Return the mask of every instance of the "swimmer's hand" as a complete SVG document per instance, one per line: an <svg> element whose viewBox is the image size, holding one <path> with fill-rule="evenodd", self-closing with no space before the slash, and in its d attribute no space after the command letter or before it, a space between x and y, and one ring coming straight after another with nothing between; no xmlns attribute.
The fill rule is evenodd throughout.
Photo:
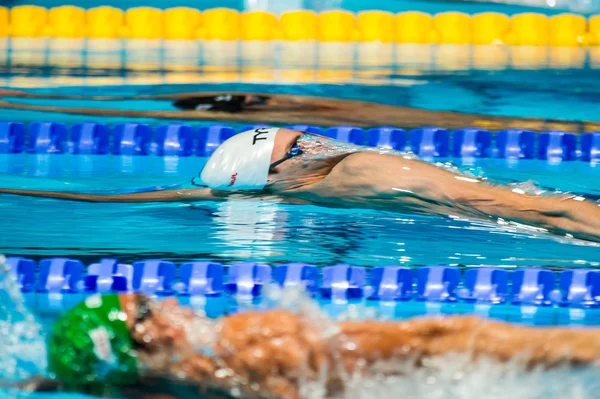
<svg viewBox="0 0 600 399"><path fill-rule="evenodd" d="M155 202L190 202L206 200L222 200L230 194L225 192L211 190L207 188L171 190L163 190L128 194L108 195L85 194L81 193L25 190L0 188L0 193L32 197L58 199L83 202L106 203L132 203Z"/></svg>

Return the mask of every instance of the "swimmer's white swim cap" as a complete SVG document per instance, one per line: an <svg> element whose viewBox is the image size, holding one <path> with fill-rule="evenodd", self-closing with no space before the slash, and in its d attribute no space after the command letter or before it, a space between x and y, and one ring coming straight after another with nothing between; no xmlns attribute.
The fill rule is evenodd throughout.
<svg viewBox="0 0 600 399"><path fill-rule="evenodd" d="M217 190L261 190L267 183L268 173L276 135L280 128L260 128L237 134L222 143L210 157L200 175L202 182L210 188Z"/></svg>

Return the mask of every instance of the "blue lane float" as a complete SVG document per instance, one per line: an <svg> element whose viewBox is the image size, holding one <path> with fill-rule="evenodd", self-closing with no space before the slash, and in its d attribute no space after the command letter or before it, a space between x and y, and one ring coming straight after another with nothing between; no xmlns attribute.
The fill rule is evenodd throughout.
<svg viewBox="0 0 600 399"><path fill-rule="evenodd" d="M77 260L63 258L43 259L39 264L39 278L37 288L38 292L42 292L55 293L59 292L74 293L78 292L81 288L80 284L82 280L84 267L83 263Z"/></svg>
<svg viewBox="0 0 600 399"><path fill-rule="evenodd" d="M176 265L172 262L157 260L146 260L133 263L132 291L150 293L158 295L169 295L173 294L172 285L175 279L176 271Z"/></svg>
<svg viewBox="0 0 600 399"><path fill-rule="evenodd" d="M473 128L465 128L467 129L458 130L453 132L453 157L458 158L486 158L490 157L490 151L492 136L490 131Z"/></svg>
<svg viewBox="0 0 600 399"><path fill-rule="evenodd" d="M512 275L512 283L513 289L512 304L522 304L543 306L547 306L551 304L550 294L554 287L554 283L555 277L554 273L548 270L538 269L526 269L522 270L516 270Z"/></svg>
<svg viewBox="0 0 600 399"><path fill-rule="evenodd" d="M497 157L500 158L527 159L533 159L535 155L535 133L531 131L518 129L510 129L497 132L496 137L495 136L496 141Z"/></svg>
<svg viewBox="0 0 600 399"><path fill-rule="evenodd" d="M191 156L194 151L194 137L195 133L193 128L189 126L177 124L159 126L156 131L156 149L155 154L159 156Z"/></svg>
<svg viewBox="0 0 600 399"><path fill-rule="evenodd" d="M101 262L89 265L87 269L87 273L83 280L83 291L104 293L113 291L118 292L133 291L132 283L133 279L133 265L119 264L116 259L103 259Z"/></svg>
<svg viewBox="0 0 600 399"><path fill-rule="evenodd" d="M274 126L263 124L256 124L254 125L247 125L241 128L237 133L242 132L250 130L258 129L263 128L271 128Z"/></svg>
<svg viewBox="0 0 600 399"><path fill-rule="evenodd" d="M418 269L417 292L417 300L426 301L440 301L453 302L457 300L457 296L455 291L460 281L460 272L458 268L439 266L425 267Z"/></svg>
<svg viewBox="0 0 600 399"><path fill-rule="evenodd" d="M560 274L559 291L555 291L550 294L552 301L560 306L568 307L575 303L584 306L594 307L600 296L600 271L594 270L577 269L565 271Z"/></svg>
<svg viewBox="0 0 600 399"><path fill-rule="evenodd" d="M364 136L365 134L363 129L350 126L341 126L337 127L328 128L325 132L325 136L333 139L358 145L364 145Z"/></svg>
<svg viewBox="0 0 600 399"><path fill-rule="evenodd" d="M189 296L203 296L207 297L214 296L218 296L222 294L224 290L224 267L220 263L212 262L189 262L180 266L180 278L178 282L173 285L174 290L180 295Z"/></svg>
<svg viewBox="0 0 600 399"><path fill-rule="evenodd" d="M16 274L17 282L22 292L26 293L34 291L36 288L36 280L35 275L36 263L32 260L21 257L10 257L6 259L6 266Z"/></svg>
<svg viewBox="0 0 600 399"><path fill-rule="evenodd" d="M67 127L65 124L52 122L34 122L29 127L29 139L27 148L27 152L32 153L65 153L67 145Z"/></svg>
<svg viewBox="0 0 600 399"><path fill-rule="evenodd" d="M538 139L538 159L547 160L551 160L555 159L560 160L565 160L569 161L577 159L577 139L575 134L558 131L551 131L539 134Z"/></svg>
<svg viewBox="0 0 600 399"><path fill-rule="evenodd" d="M24 151L25 143L25 126L23 123L13 122L0 122L0 153L20 153Z"/></svg>
<svg viewBox="0 0 600 399"><path fill-rule="evenodd" d="M206 157L211 155L221 143L236 134L236 132L233 128L221 125L217 125L213 126L200 128L198 132L198 137L196 151L197 156Z"/></svg>
<svg viewBox="0 0 600 399"><path fill-rule="evenodd" d="M282 287L298 286L302 286L310 293L314 295L318 289L319 270L316 266L303 263L288 263L290 264L281 265L275 268L273 276L275 281Z"/></svg>
<svg viewBox="0 0 600 399"><path fill-rule="evenodd" d="M109 153L109 147L110 135L109 128L107 125L95 123L83 123L79 124L73 125L71 129L71 140L72 146L70 151L74 154L91 154L104 155Z"/></svg>
<svg viewBox="0 0 600 399"><path fill-rule="evenodd" d="M366 269L358 267L343 264L323 268L322 283L320 287L320 292L322 297L328 299L353 299L365 297L366 277Z"/></svg>
<svg viewBox="0 0 600 399"><path fill-rule="evenodd" d="M381 127L367 130L367 145L373 147L382 147L400 151L404 151L406 147L407 136L405 130L392 127Z"/></svg>
<svg viewBox="0 0 600 399"><path fill-rule="evenodd" d="M304 132L316 134L323 135L323 131L324 130L319 127L310 125L293 125L286 128L303 132Z"/></svg>
<svg viewBox="0 0 600 399"><path fill-rule="evenodd" d="M592 133L587 133L581 136L581 149L582 153L581 160L589 162L596 162L600 161L600 132L596 132Z"/></svg>
<svg viewBox="0 0 600 399"><path fill-rule="evenodd" d="M369 298L373 300L390 301L404 301L412 299L412 278L413 280L412 272L409 268L396 266L388 266L386 267L376 267L371 270L371 284L373 291Z"/></svg>
<svg viewBox="0 0 600 399"><path fill-rule="evenodd" d="M112 153L116 155L150 155L150 146L152 138L152 129L149 125L133 123L127 123L115 125L114 130Z"/></svg>
<svg viewBox="0 0 600 399"><path fill-rule="evenodd" d="M272 272L271 267L267 265L263 265L255 263L247 262L245 263L239 263L230 266L227 281L224 286L227 293L232 294L239 294L239 295L256 297L260 295L262 290L262 287L271 282Z"/></svg>
<svg viewBox="0 0 600 399"><path fill-rule="evenodd" d="M532 131L519 129L502 130L494 133L487 130L469 127L451 132L443 128L434 126L415 129L408 132L396 127L379 127L366 130L351 126L340 126L323 129L317 126L295 125L288 128L318 134L354 144L390 148L402 151L410 151L424 158L487 158L538 159L552 161L567 161L580 160L588 162L600 162L600 132L587 133L579 136L568 132L552 131L537 134ZM16 122L0 122L0 153L20 153L24 152L40 154L55 153L90 154L101 155L106 154L136 156L154 155L159 156L210 156L222 142L242 131L269 126L265 125L248 125L238 130L222 124L198 128L181 124L161 125L155 129L149 125L136 123L119 124L112 127L104 124L91 122L73 125L69 128L65 124L52 122L33 122L29 126Z"/></svg>
<svg viewBox="0 0 600 399"><path fill-rule="evenodd" d="M449 134L447 130L439 127L424 127L426 128L415 129L410 132L410 143L412 152L424 158L447 157L449 154Z"/></svg>
<svg viewBox="0 0 600 399"><path fill-rule="evenodd" d="M469 269L464 272L464 287L456 291L459 298L467 302L486 302L494 304L504 303L508 294L508 282L509 272L501 269L487 268L479 268L475 269Z"/></svg>
<svg viewBox="0 0 600 399"><path fill-rule="evenodd" d="M414 268L395 266L369 268L340 264L321 269L305 263L290 263L274 266L251 262L242 262L227 266L217 262L204 261L188 262L181 265L158 259L140 261L130 265L122 264L114 259L104 259L85 268L82 262L73 259L61 258L44 259L39 262L39 272L35 274L36 262L22 257L9 257L5 263L16 274L16 282L24 293L74 294L89 295L100 292L139 292L157 296L212 297L235 295L260 298L265 285L275 283L282 287L303 287L316 298L327 300L364 300L395 302L479 303L492 306L505 304L525 306L567 308L600 308L600 270L579 269L556 272L540 268L530 268L511 271L490 267L469 268L465 270L448 266L434 266Z"/></svg>

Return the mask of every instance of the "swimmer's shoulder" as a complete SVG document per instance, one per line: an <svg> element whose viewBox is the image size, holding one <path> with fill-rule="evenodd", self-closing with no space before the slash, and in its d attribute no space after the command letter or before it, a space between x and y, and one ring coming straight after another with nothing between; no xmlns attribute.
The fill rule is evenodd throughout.
<svg viewBox="0 0 600 399"><path fill-rule="evenodd" d="M351 154L340 160L321 180L303 187L296 191L305 192L311 192L317 194L322 198L331 196L335 198L348 195L358 189L360 191L371 183L377 174L382 161L382 154L364 152Z"/></svg>
<svg viewBox="0 0 600 399"><path fill-rule="evenodd" d="M392 186L404 189L420 189L422 185L423 166L430 166L418 160L408 159L395 155L370 152L353 153L342 160L320 181L305 188L304 191L318 192L320 196L328 193L332 196L376 196L383 193L389 193Z"/></svg>
<svg viewBox="0 0 600 399"><path fill-rule="evenodd" d="M415 160L408 160L396 155L376 153L377 152L360 152L349 155L338 163L331 171L328 177L339 175L346 177L347 176L360 176L367 175L373 177L390 167L395 167L413 163Z"/></svg>

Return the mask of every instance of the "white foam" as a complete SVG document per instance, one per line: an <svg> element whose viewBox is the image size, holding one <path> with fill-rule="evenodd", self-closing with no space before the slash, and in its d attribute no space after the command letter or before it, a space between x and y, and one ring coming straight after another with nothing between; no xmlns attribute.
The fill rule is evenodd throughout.
<svg viewBox="0 0 600 399"><path fill-rule="evenodd" d="M36 321L33 315L25 306L24 299L16 282L16 278L13 271L9 270L5 263L5 258L0 255L0 381L9 382L23 381L35 375L45 375L47 368L47 358L44 334L41 324Z"/></svg>

